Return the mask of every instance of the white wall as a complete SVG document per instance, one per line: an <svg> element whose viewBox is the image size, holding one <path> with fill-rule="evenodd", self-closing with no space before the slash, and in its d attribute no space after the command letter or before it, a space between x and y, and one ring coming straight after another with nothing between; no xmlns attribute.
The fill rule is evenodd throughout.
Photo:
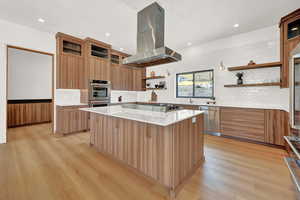
<svg viewBox="0 0 300 200"><path fill-rule="evenodd" d="M15 24L2 20L0 20L0 25L1 29L0 34L0 67L0 123L0 143L6 142L6 45L12 45L47 52L55 54L56 44L54 35L48 33L42 32L23 26Z"/></svg>
<svg viewBox="0 0 300 200"><path fill-rule="evenodd" d="M267 108L279 108L288 110L289 100L289 93L288 89L281 89L278 87L259 87L237 88L225 88L224 84L236 84L235 72L224 71L220 70L220 62L223 61L226 67L244 65L253 60L257 63L280 61L279 28L275 26L270 27L243 34L238 35L231 37L218 40L204 44L187 48L180 52L183 58L182 62L173 63L161 66L147 68L147 73L149 76L151 71L155 71L157 75L166 75L168 70L171 75L166 78L168 90L157 91L159 102L170 102L187 103L189 99L176 98L176 73L201 70L210 69L214 69L215 79L215 94L218 105L258 107ZM266 82L273 81L279 81L280 76L280 72L279 68L270 68L268 69L261 69L244 71L244 83ZM138 101L149 101L151 91L144 93L138 93ZM206 103L207 99L194 99L194 103Z"/></svg>
<svg viewBox="0 0 300 200"><path fill-rule="evenodd" d="M8 48L8 96L7 94L9 100L24 99L52 99L52 56L28 51L21 50L13 48Z"/></svg>

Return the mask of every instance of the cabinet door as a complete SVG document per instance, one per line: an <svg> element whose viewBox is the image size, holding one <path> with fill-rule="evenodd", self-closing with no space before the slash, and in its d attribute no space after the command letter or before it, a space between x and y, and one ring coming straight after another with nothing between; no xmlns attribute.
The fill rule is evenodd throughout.
<svg viewBox="0 0 300 200"><path fill-rule="evenodd" d="M221 120L221 133L224 135L237 137L261 142L265 142L265 121L264 110L262 109L255 109L233 108L221 108L221 112L220 116Z"/></svg>
<svg viewBox="0 0 300 200"><path fill-rule="evenodd" d="M77 132L84 131L88 129L88 113L83 111L77 110L80 108L78 107L70 107L66 108L58 108L57 111L57 132L63 134L67 134Z"/></svg>
<svg viewBox="0 0 300 200"><path fill-rule="evenodd" d="M59 59L58 74L57 88L70 89L81 89L84 81L82 77L84 77L84 74L82 74L84 71L84 62L82 57L73 55L63 54L61 54Z"/></svg>
<svg viewBox="0 0 300 200"><path fill-rule="evenodd" d="M288 114L286 111L278 110L265 110L265 121L266 131L265 142L267 143L279 145L283 145L285 144L284 140L284 136L289 135L289 123Z"/></svg>
<svg viewBox="0 0 300 200"><path fill-rule="evenodd" d="M109 79L111 79L112 87L113 90L121 90L122 85L121 82L121 74L120 67L118 65L112 64L111 67L110 72L111 70L111 75L110 73L111 78Z"/></svg>
<svg viewBox="0 0 300 200"><path fill-rule="evenodd" d="M143 83L144 79L143 81L144 75L143 77L144 70L142 69L133 69L133 90L136 91L143 91Z"/></svg>
<svg viewBox="0 0 300 200"><path fill-rule="evenodd" d="M89 79L102 80L106 80L110 81L110 62L108 59L104 59L91 57L89 59Z"/></svg>

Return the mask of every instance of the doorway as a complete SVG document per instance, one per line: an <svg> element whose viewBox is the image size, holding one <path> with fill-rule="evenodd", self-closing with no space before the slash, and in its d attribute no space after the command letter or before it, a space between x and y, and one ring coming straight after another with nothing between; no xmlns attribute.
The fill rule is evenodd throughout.
<svg viewBox="0 0 300 200"><path fill-rule="evenodd" d="M23 126L45 123L52 123L52 133L53 131L54 95L54 54L8 45L7 48L7 73L6 77L7 83L6 93L7 107L7 129ZM9 137L7 137L7 141L9 141Z"/></svg>

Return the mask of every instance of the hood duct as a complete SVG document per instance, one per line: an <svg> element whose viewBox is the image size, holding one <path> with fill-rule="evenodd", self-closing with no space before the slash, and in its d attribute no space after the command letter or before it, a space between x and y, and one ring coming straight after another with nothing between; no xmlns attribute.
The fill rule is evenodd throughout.
<svg viewBox="0 0 300 200"><path fill-rule="evenodd" d="M181 60L181 55L167 47L164 46L165 21L165 12L163 8L156 2L141 10L138 14L137 40L137 54L126 58L123 60L123 64L145 67L163 64L179 61Z"/></svg>

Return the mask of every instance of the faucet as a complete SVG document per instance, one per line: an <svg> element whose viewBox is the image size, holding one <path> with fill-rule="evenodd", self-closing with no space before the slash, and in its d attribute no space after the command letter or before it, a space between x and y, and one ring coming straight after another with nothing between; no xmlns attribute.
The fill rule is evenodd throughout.
<svg viewBox="0 0 300 200"><path fill-rule="evenodd" d="M192 98L189 98L189 103L192 104L193 102Z"/></svg>

